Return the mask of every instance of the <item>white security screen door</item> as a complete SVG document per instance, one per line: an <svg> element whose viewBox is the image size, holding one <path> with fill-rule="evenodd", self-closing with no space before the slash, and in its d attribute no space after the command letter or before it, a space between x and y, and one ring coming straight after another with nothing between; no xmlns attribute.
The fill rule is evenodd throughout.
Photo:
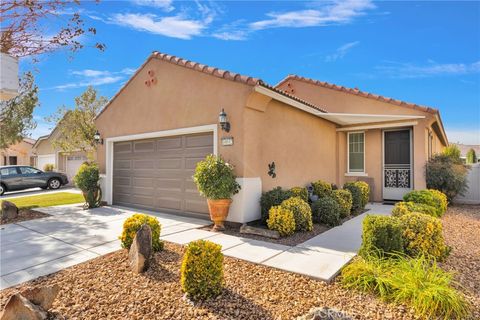
<svg viewBox="0 0 480 320"><path fill-rule="evenodd" d="M411 129L404 129L402 130L394 130L384 131L384 142L383 185L383 200L402 200L403 196L412 189L412 160L411 137Z"/></svg>

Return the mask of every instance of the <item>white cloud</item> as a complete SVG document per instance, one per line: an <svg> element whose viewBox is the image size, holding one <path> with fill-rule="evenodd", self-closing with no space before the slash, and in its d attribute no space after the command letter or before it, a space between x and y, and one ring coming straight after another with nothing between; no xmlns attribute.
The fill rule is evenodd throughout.
<svg viewBox="0 0 480 320"><path fill-rule="evenodd" d="M450 143L458 143L471 145L473 144L480 145L480 126L479 128L467 129L446 129L447 136Z"/></svg>
<svg viewBox="0 0 480 320"><path fill-rule="evenodd" d="M420 78L436 76L451 75L462 75L476 73L480 73L480 61L468 64L469 63L451 63L443 64L434 62L430 60L430 63L423 65L419 65L408 63L399 63L391 62L387 65L377 66L376 69L382 73L394 78Z"/></svg>
<svg viewBox="0 0 480 320"><path fill-rule="evenodd" d="M330 55L326 56L325 61L328 62L333 62L339 59L342 59L349 51L360 43L359 41L353 41L355 42L350 42L343 45L336 49L335 53L334 53Z"/></svg>
<svg viewBox="0 0 480 320"><path fill-rule="evenodd" d="M114 72L103 70L96 70L88 69L71 71L70 74L78 78L78 81L66 83L67 84L58 85L48 89L53 89L61 91L68 89L85 87L90 86L97 86L116 83L120 81L125 79L125 76L129 76L135 72L135 69L129 68L125 68L120 71Z"/></svg>
<svg viewBox="0 0 480 320"><path fill-rule="evenodd" d="M181 15L165 17L159 17L153 14L148 14L131 13L127 14L114 14L110 20L113 23L138 30L175 38L184 39L190 39L194 36L201 35L202 31L206 28L211 21L212 17L210 16L203 20L191 20Z"/></svg>
<svg viewBox="0 0 480 320"><path fill-rule="evenodd" d="M132 0L133 3L137 5L144 6L148 6L152 7L159 8L167 12L173 11L175 9L173 5L172 6L173 0Z"/></svg>
<svg viewBox="0 0 480 320"><path fill-rule="evenodd" d="M278 12L271 12L266 15L270 18L250 23L250 28L254 30L260 30L268 28L289 27L297 28L302 27L323 26L333 24L341 24L351 22L354 18L365 14L366 10L375 8L375 5L369 0L349 0L345 1L336 1L324 3L317 8L305 10L292 11L280 13Z"/></svg>

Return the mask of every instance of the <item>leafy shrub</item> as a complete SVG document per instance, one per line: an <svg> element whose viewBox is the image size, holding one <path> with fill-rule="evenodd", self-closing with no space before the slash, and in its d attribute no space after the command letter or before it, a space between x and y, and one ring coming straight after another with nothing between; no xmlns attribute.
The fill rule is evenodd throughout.
<svg viewBox="0 0 480 320"><path fill-rule="evenodd" d="M191 299L198 300L203 300L218 296L222 291L224 284L223 255L221 252L221 246L212 242L204 240L198 240L189 243L186 248L181 267L181 283L182 289Z"/></svg>
<svg viewBox="0 0 480 320"><path fill-rule="evenodd" d="M461 152L457 145L452 144L444 148L442 155L443 155L450 158L455 161L460 161L461 157Z"/></svg>
<svg viewBox="0 0 480 320"><path fill-rule="evenodd" d="M152 247L154 251L159 251L163 249L163 243L160 239L161 225L156 217L154 217L144 214L134 214L126 219L123 224L123 229L122 233L120 237L122 248L129 249L137 232L143 224L147 224L150 226L152 233Z"/></svg>
<svg viewBox="0 0 480 320"><path fill-rule="evenodd" d="M427 255L439 260L441 260L448 255L449 249L446 245L442 232L442 225L440 219L421 213L408 213L399 218L403 231L404 250L406 254L412 257Z"/></svg>
<svg viewBox="0 0 480 320"><path fill-rule="evenodd" d="M362 211L368 203L369 198L370 194L370 189L369 184L363 181L355 181L357 182L352 182L361 190L362 198Z"/></svg>
<svg viewBox="0 0 480 320"><path fill-rule="evenodd" d="M292 197L299 197L306 202L308 202L308 193L307 188L303 187L294 187L289 190Z"/></svg>
<svg viewBox="0 0 480 320"><path fill-rule="evenodd" d="M317 180L319 181L312 182L313 192L313 194L318 196L319 198L327 196L330 196L332 191L332 186L331 184L321 180Z"/></svg>
<svg viewBox="0 0 480 320"><path fill-rule="evenodd" d="M353 214L357 214L361 212L363 209L363 196L360 187L353 182L349 182L344 185L344 189L349 190L352 196L352 206L351 211Z"/></svg>
<svg viewBox="0 0 480 320"><path fill-rule="evenodd" d="M333 227L341 224L340 211L340 207L336 200L331 197L323 197L315 201L312 205L312 214L314 218L315 222L322 223L328 226Z"/></svg>
<svg viewBox="0 0 480 320"><path fill-rule="evenodd" d="M411 202L425 204L434 207L436 210L436 216L439 217L443 215L447 209L445 196L442 196L439 192L430 190L414 190L404 195L403 199L407 202Z"/></svg>
<svg viewBox="0 0 480 320"><path fill-rule="evenodd" d="M43 170L45 172L50 172L54 170L54 165L49 163L48 163L44 165Z"/></svg>
<svg viewBox="0 0 480 320"><path fill-rule="evenodd" d="M437 217L437 210L435 207L425 204L421 203L407 202L397 202L392 210L392 215L395 217L399 217L405 214L416 212L423 213L432 216Z"/></svg>
<svg viewBox="0 0 480 320"><path fill-rule="evenodd" d="M193 178L201 195L209 199L231 199L232 196L239 192L240 186L237 182L232 166L224 161L220 156L212 155L213 154L206 156L205 160L198 162L195 171Z"/></svg>
<svg viewBox="0 0 480 320"><path fill-rule="evenodd" d="M394 253L402 253L403 249L402 226L398 218L388 216L368 215L363 221L362 238L362 243L359 253L364 257L378 254L382 256L388 255Z"/></svg>
<svg viewBox="0 0 480 320"><path fill-rule="evenodd" d="M467 189L467 178L468 168L461 161L445 155L441 154L432 157L427 163L425 169L427 188L432 189L439 190L447 196L449 203L459 194L462 196Z"/></svg>
<svg viewBox="0 0 480 320"><path fill-rule="evenodd" d="M74 177L74 182L77 187L82 191L86 201L86 207L90 208L94 208L100 206L101 200L101 192L99 184L100 175L99 174L99 169L97 164L92 162L84 162L80 167L77 173Z"/></svg>
<svg viewBox="0 0 480 320"><path fill-rule="evenodd" d="M471 149L469 149L466 155L466 163L468 164L472 164L477 163L478 159L475 151L472 147Z"/></svg>
<svg viewBox="0 0 480 320"><path fill-rule="evenodd" d="M352 263L346 266L342 271L341 282L346 287L376 294L384 300L411 305L419 317L427 319L435 319L439 317L446 319L465 319L469 312L469 305L462 294L457 291L452 285L456 285L453 279L453 274L442 270L437 264L422 256L416 259L410 259L400 255L395 259L386 259L373 256L368 259L358 258Z"/></svg>
<svg viewBox="0 0 480 320"><path fill-rule="evenodd" d="M281 236L288 236L294 233L296 228L294 215L291 210L285 209L280 206L275 206L269 209L269 217L267 221L267 225L269 229L278 231Z"/></svg>
<svg viewBox="0 0 480 320"><path fill-rule="evenodd" d="M299 197L292 197L283 201L280 208L292 211L295 221L296 231L311 231L313 228L312 217L312 213L309 205Z"/></svg>
<svg viewBox="0 0 480 320"><path fill-rule="evenodd" d="M439 204L439 207L442 211L444 214L447 210L448 206L448 198L445 194L440 191L433 189L428 189L430 193L431 193Z"/></svg>
<svg viewBox="0 0 480 320"><path fill-rule="evenodd" d="M271 207L280 205L283 201L288 199L291 197L291 193L287 190L283 190L281 187L277 187L269 191L262 193L260 202L261 210L261 220L265 225L269 215L269 211Z"/></svg>
<svg viewBox="0 0 480 320"><path fill-rule="evenodd" d="M353 204L352 195L349 190L343 189L336 189L338 190L333 190L332 195L332 196L338 204L339 206L339 210L340 218L345 218L349 216L351 212L352 204Z"/></svg>

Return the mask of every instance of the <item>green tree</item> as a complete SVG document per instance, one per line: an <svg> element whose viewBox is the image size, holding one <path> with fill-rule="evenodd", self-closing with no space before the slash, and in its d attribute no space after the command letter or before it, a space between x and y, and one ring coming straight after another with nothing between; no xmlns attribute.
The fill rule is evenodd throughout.
<svg viewBox="0 0 480 320"><path fill-rule="evenodd" d="M466 163L469 164L473 164L477 162L478 161L476 153L474 149L472 148L467 152L466 157Z"/></svg>
<svg viewBox="0 0 480 320"><path fill-rule="evenodd" d="M75 109L69 109L64 106L60 107L55 114L47 118L47 121L57 123L57 129L59 133L52 143L53 146L60 149L65 152L71 152L77 150L83 151L91 156L96 147L96 143L94 137L96 130L94 120L96 116L108 101L107 97L99 96L97 92L94 88L90 86L79 96L75 98Z"/></svg>
<svg viewBox="0 0 480 320"><path fill-rule="evenodd" d="M457 145L453 144L452 144L448 146L443 150L443 155L447 156L448 157L453 161L456 163L462 163L461 156L461 152Z"/></svg>
<svg viewBox="0 0 480 320"><path fill-rule="evenodd" d="M36 123L33 118L33 110L38 104L38 88L34 82L34 77L32 73L28 72L21 76L19 87L19 94L18 96L7 101L0 102L0 149L5 149L10 145L18 142L32 130L36 127Z"/></svg>

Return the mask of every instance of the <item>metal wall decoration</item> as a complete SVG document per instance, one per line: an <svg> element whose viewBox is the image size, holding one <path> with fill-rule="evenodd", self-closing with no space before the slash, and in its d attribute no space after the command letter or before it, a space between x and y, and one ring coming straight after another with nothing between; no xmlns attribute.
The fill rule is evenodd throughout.
<svg viewBox="0 0 480 320"><path fill-rule="evenodd" d="M272 178L276 178L276 174L275 170L276 170L275 162L270 163L272 164L268 164L268 175L272 177Z"/></svg>
<svg viewBox="0 0 480 320"><path fill-rule="evenodd" d="M384 172L384 182L386 188L410 188L411 183L410 178L411 168L386 168Z"/></svg>

